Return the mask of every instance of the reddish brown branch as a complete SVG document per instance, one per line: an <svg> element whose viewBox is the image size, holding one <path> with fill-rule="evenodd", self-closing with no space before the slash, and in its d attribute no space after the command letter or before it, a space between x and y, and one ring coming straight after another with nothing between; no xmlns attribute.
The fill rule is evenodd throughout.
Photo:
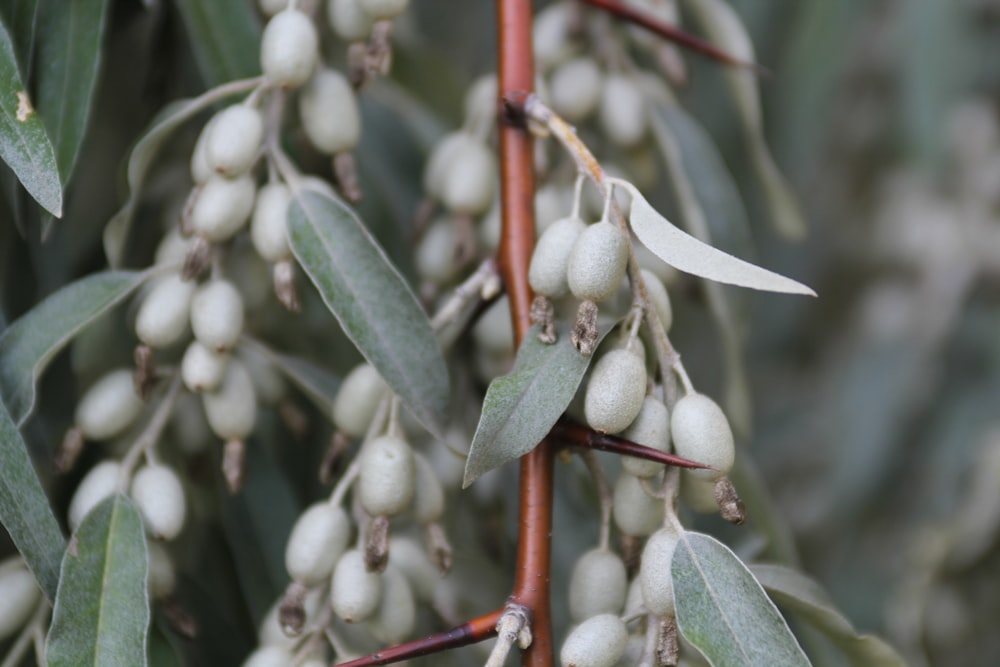
<svg viewBox="0 0 1000 667"><path fill-rule="evenodd" d="M683 47L724 64L752 69L761 74L765 74L766 70L755 63L745 61L732 55L708 42L683 31L655 17L644 11L623 3L618 0L579 0L641 27Z"/></svg>
<svg viewBox="0 0 1000 667"><path fill-rule="evenodd" d="M336 667L370 667L378 665L384 665L477 643L497 634L496 626L504 610L500 609L475 619L453 629L385 649L372 654L343 663L339 663Z"/></svg>
<svg viewBox="0 0 1000 667"><path fill-rule="evenodd" d="M696 469L713 469L710 466L652 448L638 444L614 435L603 434L581 425L562 419L550 432L550 436L553 440L571 445L654 461L666 465Z"/></svg>

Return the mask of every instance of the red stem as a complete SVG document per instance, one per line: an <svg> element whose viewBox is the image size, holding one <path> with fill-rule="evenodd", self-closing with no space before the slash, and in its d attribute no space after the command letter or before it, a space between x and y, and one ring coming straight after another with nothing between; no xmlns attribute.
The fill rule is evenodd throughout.
<svg viewBox="0 0 1000 667"><path fill-rule="evenodd" d="M631 456L673 466L692 469L713 469L710 466L639 444L614 435L603 434L581 425L562 420L550 432L550 437L554 440L575 446L604 451L626 456Z"/></svg>
<svg viewBox="0 0 1000 667"><path fill-rule="evenodd" d="M336 665L336 667L369 667L387 664L456 648L479 642L497 634L496 626L504 610L500 609L470 621L453 629L385 649L369 655Z"/></svg>

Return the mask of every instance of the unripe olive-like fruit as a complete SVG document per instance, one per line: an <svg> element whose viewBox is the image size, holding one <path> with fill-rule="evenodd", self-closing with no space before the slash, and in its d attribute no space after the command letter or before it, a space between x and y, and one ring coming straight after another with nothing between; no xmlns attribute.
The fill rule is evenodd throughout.
<svg viewBox="0 0 1000 667"><path fill-rule="evenodd" d="M481 350L496 355L510 355L514 352L513 332L507 295L499 299L483 313L474 327L472 333L474 340Z"/></svg>
<svg viewBox="0 0 1000 667"><path fill-rule="evenodd" d="M230 282L223 280L213 280L198 290L193 297L191 305L191 323L194 334L198 341L214 351L223 351L231 349L238 341L243 329L244 316L243 301L239 292Z"/></svg>
<svg viewBox="0 0 1000 667"><path fill-rule="evenodd" d="M455 229L453 222L447 218L441 218L432 223L426 231L417 246L414 258L415 267L418 274L422 279L438 285L445 285L455 278L459 268L456 258Z"/></svg>
<svg viewBox="0 0 1000 667"><path fill-rule="evenodd" d="M192 238L184 238L180 233L179 229L175 226L163 236L155 251L154 262L156 265L179 264L183 262L190 250L193 240Z"/></svg>
<svg viewBox="0 0 1000 667"><path fill-rule="evenodd" d="M202 395L206 416L213 431L217 436L225 440L246 438L252 431L256 419L257 405L255 389L249 374L239 360L231 358L222 384L214 391L206 392Z"/></svg>
<svg viewBox="0 0 1000 667"><path fill-rule="evenodd" d="M626 429L635 419L642 407L646 390L647 375L645 365L642 357L626 349L613 349L602 356L597 362L591 372L584 401L584 409L587 422L592 428L602 433L618 433Z"/></svg>
<svg viewBox="0 0 1000 667"><path fill-rule="evenodd" d="M328 502L319 502L306 509L293 526L285 551L285 562L288 572L292 579L311 586L331 576L336 562L347 548L351 535L351 521L345 510Z"/></svg>
<svg viewBox="0 0 1000 667"><path fill-rule="evenodd" d="M287 259L291 254L287 233L287 220L288 208L291 201L291 194L288 187L282 183L271 183L259 188L251 220L251 239L258 254L265 260L272 263Z"/></svg>
<svg viewBox="0 0 1000 667"><path fill-rule="evenodd" d="M158 281L143 301L136 316L135 327L136 334L140 341L154 349L168 346L179 340L186 333L189 317L191 300L196 286L194 282L182 280L179 274L171 274Z"/></svg>
<svg viewBox="0 0 1000 667"><path fill-rule="evenodd" d="M553 109L570 122L578 122L587 117L598 105L602 92L602 75L599 67L591 57L581 57L560 65L553 73L550 86Z"/></svg>
<svg viewBox="0 0 1000 667"><path fill-rule="evenodd" d="M115 493L121 468L117 461L105 461L96 465L84 476L73 495L68 511L68 521L71 529L75 531L87 514L103 500Z"/></svg>
<svg viewBox="0 0 1000 667"><path fill-rule="evenodd" d="M207 146L208 138L211 133L213 122L217 119L217 115L211 118L202 129L193 148L190 163L190 174L194 184L203 185L214 175L214 171L209 164L207 157Z"/></svg>
<svg viewBox="0 0 1000 667"><path fill-rule="evenodd" d="M611 614L601 614L587 619L570 632L565 641L560 652L561 667L613 667L625 650L628 638L626 626L618 616Z"/></svg>
<svg viewBox="0 0 1000 667"><path fill-rule="evenodd" d="M632 147L639 143L645 135L647 129L646 102L641 89L631 78L620 74L612 74L605 79L599 112L600 121L605 133L612 142L623 147Z"/></svg>
<svg viewBox="0 0 1000 667"><path fill-rule="evenodd" d="M225 376L230 356L228 352L217 352L207 347L200 342L196 340L190 343L186 349L181 362L181 374L184 384L190 391L198 393L206 391L213 391L219 386Z"/></svg>
<svg viewBox="0 0 1000 667"><path fill-rule="evenodd" d="M41 592L32 574L18 556L0 563L0 641L12 636L26 624L41 597Z"/></svg>
<svg viewBox="0 0 1000 667"><path fill-rule="evenodd" d="M205 182L197 196L191 209L190 220L192 229L197 233L214 242L227 240L239 231L247 221L254 205L255 184L253 179L248 173L232 179L216 175L211 177Z"/></svg>
<svg viewBox="0 0 1000 667"><path fill-rule="evenodd" d="M637 615L641 613L644 605L642 597L640 580L636 577L630 581L626 595L626 599L622 616L626 618Z"/></svg>
<svg viewBox="0 0 1000 667"><path fill-rule="evenodd" d="M675 450L678 455L687 459L712 466L716 470L702 469L693 469L689 471L692 476L700 479L713 480L728 473L732 468L735 456L734 439L728 420L720 407L710 398L702 394L692 393L683 397L675 404L671 416L671 431Z"/></svg>
<svg viewBox="0 0 1000 667"><path fill-rule="evenodd" d="M75 422L86 438L93 440L107 440L120 434L128 428L142 412L144 404L135 391L132 372L127 369L117 369L106 374L90 387L78 403L75 413Z"/></svg>
<svg viewBox="0 0 1000 667"><path fill-rule="evenodd" d="M569 291L567 272L571 253L581 234L587 229L587 225L577 217L570 216L556 221L547 227L540 237L534 249L529 269L529 282L535 293L552 298L558 298L566 295Z"/></svg>
<svg viewBox="0 0 1000 667"><path fill-rule="evenodd" d="M412 449L408 443L396 436L386 435L374 439L366 445L361 455L361 463L357 489L362 507L372 516L388 515L392 516L405 510L414 496L415 472L415 463Z"/></svg>
<svg viewBox="0 0 1000 667"><path fill-rule="evenodd" d="M186 515L186 501L182 485L177 475L170 467L162 465L149 465L140 469L133 478L130 494L143 517L147 530L154 538L162 540L172 540L182 531Z"/></svg>
<svg viewBox="0 0 1000 667"><path fill-rule="evenodd" d="M365 435L371 424L380 402L389 389L378 372L371 364L363 363L355 367L343 380L334 402L333 411L333 420L339 430L354 437L361 437Z"/></svg>
<svg viewBox="0 0 1000 667"><path fill-rule="evenodd" d="M263 138L264 128L262 116L258 110L243 104L235 104L219 112L208 130L205 146L205 158L209 167L218 174L231 178L244 174L252 167L260 150Z"/></svg>
<svg viewBox="0 0 1000 667"><path fill-rule="evenodd" d="M610 221L604 220L587 227L579 236L571 251L567 268L567 275L569 287L576 299L598 302L605 300L614 294L620 285L625 274L628 258L628 242L620 228Z"/></svg>
<svg viewBox="0 0 1000 667"><path fill-rule="evenodd" d="M265 646L257 649L246 658L241 667L287 667L294 663L294 656L287 648L279 646Z"/></svg>
<svg viewBox="0 0 1000 667"><path fill-rule="evenodd" d="M424 524L436 521L442 516L445 508L445 498L443 488L435 470L424 456L414 451L415 473L414 485L415 487L412 508L414 519L419 523Z"/></svg>
<svg viewBox="0 0 1000 667"><path fill-rule="evenodd" d="M412 590L406 576L390 563L382 575L382 590L381 597L376 615L369 620L368 626L373 635L381 642L387 644L397 644L403 641L412 633L416 623L416 604Z"/></svg>
<svg viewBox="0 0 1000 667"><path fill-rule="evenodd" d="M613 516L616 526L625 534L635 536L643 536L651 534L662 525L664 517L664 506L662 500L653 497L645 491L640 480L632 475L623 472L616 481L613 497Z"/></svg>
<svg viewBox="0 0 1000 667"><path fill-rule="evenodd" d="M379 573L367 572L364 556L359 550L353 549L344 553L338 561L333 571L330 594L332 607L337 616L349 623L360 622L369 618L378 610L382 589L382 579Z"/></svg>
<svg viewBox="0 0 1000 667"><path fill-rule="evenodd" d="M433 600L436 587L441 583L441 575L431 562L424 548L412 538L401 536L394 536L390 538L389 555L389 563L403 573L407 578L413 589L414 594L423 601L429 601Z"/></svg>
<svg viewBox="0 0 1000 667"><path fill-rule="evenodd" d="M535 16L533 24L533 39L532 43L536 64L539 70L546 70L562 61L570 51L569 36L569 26L573 20L568 10L571 3L557 2L549 5Z"/></svg>
<svg viewBox="0 0 1000 667"><path fill-rule="evenodd" d="M639 413L631 425L622 433L622 437L633 442L664 452L668 452L670 447L670 426L669 413L663 402L652 396L646 396ZM623 469L628 473L637 477L645 478L655 475L663 470L663 464L652 461L627 456L622 458Z"/></svg>
<svg viewBox="0 0 1000 667"><path fill-rule="evenodd" d="M659 277L651 271L647 269L641 269L641 274L647 289L647 296L664 329L668 333L672 325L673 316L671 303L666 289Z"/></svg>
<svg viewBox="0 0 1000 667"><path fill-rule="evenodd" d="M476 216L486 212L493 202L496 186L497 173L494 153L484 143L475 141L462 143L455 151L445 173L442 185L441 200L451 210L457 213Z"/></svg>
<svg viewBox="0 0 1000 667"><path fill-rule="evenodd" d="M599 614L619 614L622 610L627 590L627 576L624 562L618 555L605 548L595 548L583 554L577 561L572 571L569 588L569 608L572 620L577 623Z"/></svg>
<svg viewBox="0 0 1000 667"><path fill-rule="evenodd" d="M319 70L302 89L299 99L299 109L304 131L313 145L322 152L333 154L351 150L357 145L361 135L361 117L353 88L347 78L336 70L323 68Z"/></svg>
<svg viewBox="0 0 1000 667"><path fill-rule="evenodd" d="M364 40L370 35L372 29L373 21L361 7L359 0L329 0L327 6L327 16L329 24L338 37L346 41L353 42Z"/></svg>
<svg viewBox="0 0 1000 667"><path fill-rule="evenodd" d="M164 598L172 594L176 587L177 578L171 557L162 544L158 542L148 542L147 547L149 566L147 577L148 590L151 598L155 600Z"/></svg>
<svg viewBox="0 0 1000 667"><path fill-rule="evenodd" d="M311 19L303 12L293 9L286 9L273 16L264 28L261 41L261 65L264 75L272 82L285 87L297 87L306 82L312 74L319 59L319 40L317 31Z"/></svg>
<svg viewBox="0 0 1000 667"><path fill-rule="evenodd" d="M457 155L466 151L465 146L478 144L479 142L475 137L464 131L456 131L445 136L436 144L429 156L424 169L423 181L424 189L427 193L438 199L442 198L448 173Z"/></svg>
<svg viewBox="0 0 1000 667"><path fill-rule="evenodd" d="M486 119L492 120L496 116L497 100L497 90L498 82L496 74L490 73L480 77L469 87L464 100L464 111L466 119L474 120L472 127L476 127L476 123Z"/></svg>
<svg viewBox="0 0 1000 667"><path fill-rule="evenodd" d="M674 616L675 612L671 568L672 558L679 539L678 533L672 528L662 528L650 536L643 550L639 575L639 579L645 607L652 613L658 616Z"/></svg>
<svg viewBox="0 0 1000 667"><path fill-rule="evenodd" d="M681 497L685 504L694 511L699 513L710 514L719 512L719 505L715 495L715 481L694 476L689 470L681 470Z"/></svg>
<svg viewBox="0 0 1000 667"><path fill-rule="evenodd" d="M399 15L405 10L408 4L408 0L359 0L359 4L364 11L374 20L389 20Z"/></svg>

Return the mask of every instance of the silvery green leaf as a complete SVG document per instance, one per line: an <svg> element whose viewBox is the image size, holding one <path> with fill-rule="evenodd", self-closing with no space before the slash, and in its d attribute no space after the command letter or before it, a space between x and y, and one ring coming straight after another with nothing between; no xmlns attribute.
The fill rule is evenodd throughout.
<svg viewBox="0 0 1000 667"><path fill-rule="evenodd" d="M878 637L858 633L852 625L835 607L818 583L798 571L779 565L759 564L749 567L764 588L777 603L823 633L839 647L855 667L902 667L905 663L892 647Z"/></svg>
<svg viewBox="0 0 1000 667"><path fill-rule="evenodd" d="M66 543L28 454L26 445L13 421L0 400L0 521L36 578L49 600L55 599L59 577L59 569Z"/></svg>
<svg viewBox="0 0 1000 667"><path fill-rule="evenodd" d="M702 242L678 228L661 215L648 203L635 186L624 181L615 180L616 186L623 187L632 195L631 209L629 221L633 230L640 241L662 260L681 271L719 282L765 291L810 295L815 297L815 292L805 285L735 257Z"/></svg>
<svg viewBox="0 0 1000 667"><path fill-rule="evenodd" d="M51 667L75 667L84 665L106 667L146 667L146 643L150 619L147 579L148 560L145 533L141 516L128 498L120 493L102 502L88 514L78 529L65 553L46 649L47 664Z"/></svg>
<svg viewBox="0 0 1000 667"><path fill-rule="evenodd" d="M533 327L524 338L510 373L496 378L490 383L483 405L481 417L469 451L463 483L465 488L483 474L529 452L547 435L571 402L593 357L580 354L572 345L568 330L561 326L556 344L546 344L538 340L538 327ZM598 331L601 339L612 326L605 325Z"/></svg>
<svg viewBox="0 0 1000 667"><path fill-rule="evenodd" d="M347 205L326 193L306 189L297 191L289 211L288 230L292 251L347 335L412 413L432 434L439 435L447 418L449 399L449 378L443 355L427 317L410 288L366 228Z"/></svg>
<svg viewBox="0 0 1000 667"><path fill-rule="evenodd" d="M760 98L755 73L748 68L728 67L725 71L726 80L739 112L752 162L760 179L771 211L773 224L778 231L789 238L801 238L806 233L806 226L797 202L788 184L775 163L764 139ZM752 43L746 30L733 8L722 0L688 0L686 4L695 20L702 28L711 41L737 58L746 62L755 62L755 55Z"/></svg>
<svg viewBox="0 0 1000 667"><path fill-rule="evenodd" d="M698 649L713 666L726 667L767 665L771 667L803 667L811 664L785 621L754 576L729 548L710 536L687 531L680 538L673 556L671 568L678 627L684 638Z"/></svg>
<svg viewBox="0 0 1000 667"><path fill-rule="evenodd" d="M36 382L49 362L75 335L102 314L122 301L145 281L152 273L119 271L94 274L77 281L54 293L17 320L0 335L0 393L15 423L22 426L34 407Z"/></svg>

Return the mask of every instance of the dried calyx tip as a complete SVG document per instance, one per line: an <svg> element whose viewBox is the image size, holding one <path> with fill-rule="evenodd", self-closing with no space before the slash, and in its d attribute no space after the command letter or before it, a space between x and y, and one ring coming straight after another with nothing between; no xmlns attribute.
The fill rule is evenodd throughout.
<svg viewBox="0 0 1000 667"><path fill-rule="evenodd" d="M385 515L374 517L368 525L367 537L365 547L365 565L367 571L380 573L384 571L388 563L389 555L389 518Z"/></svg>
<svg viewBox="0 0 1000 667"><path fill-rule="evenodd" d="M735 488L731 481L726 477L721 477L715 482L714 489L714 497L720 508L720 515L727 521L736 525L742 525L746 520L746 514L744 504L737 493Z"/></svg>

